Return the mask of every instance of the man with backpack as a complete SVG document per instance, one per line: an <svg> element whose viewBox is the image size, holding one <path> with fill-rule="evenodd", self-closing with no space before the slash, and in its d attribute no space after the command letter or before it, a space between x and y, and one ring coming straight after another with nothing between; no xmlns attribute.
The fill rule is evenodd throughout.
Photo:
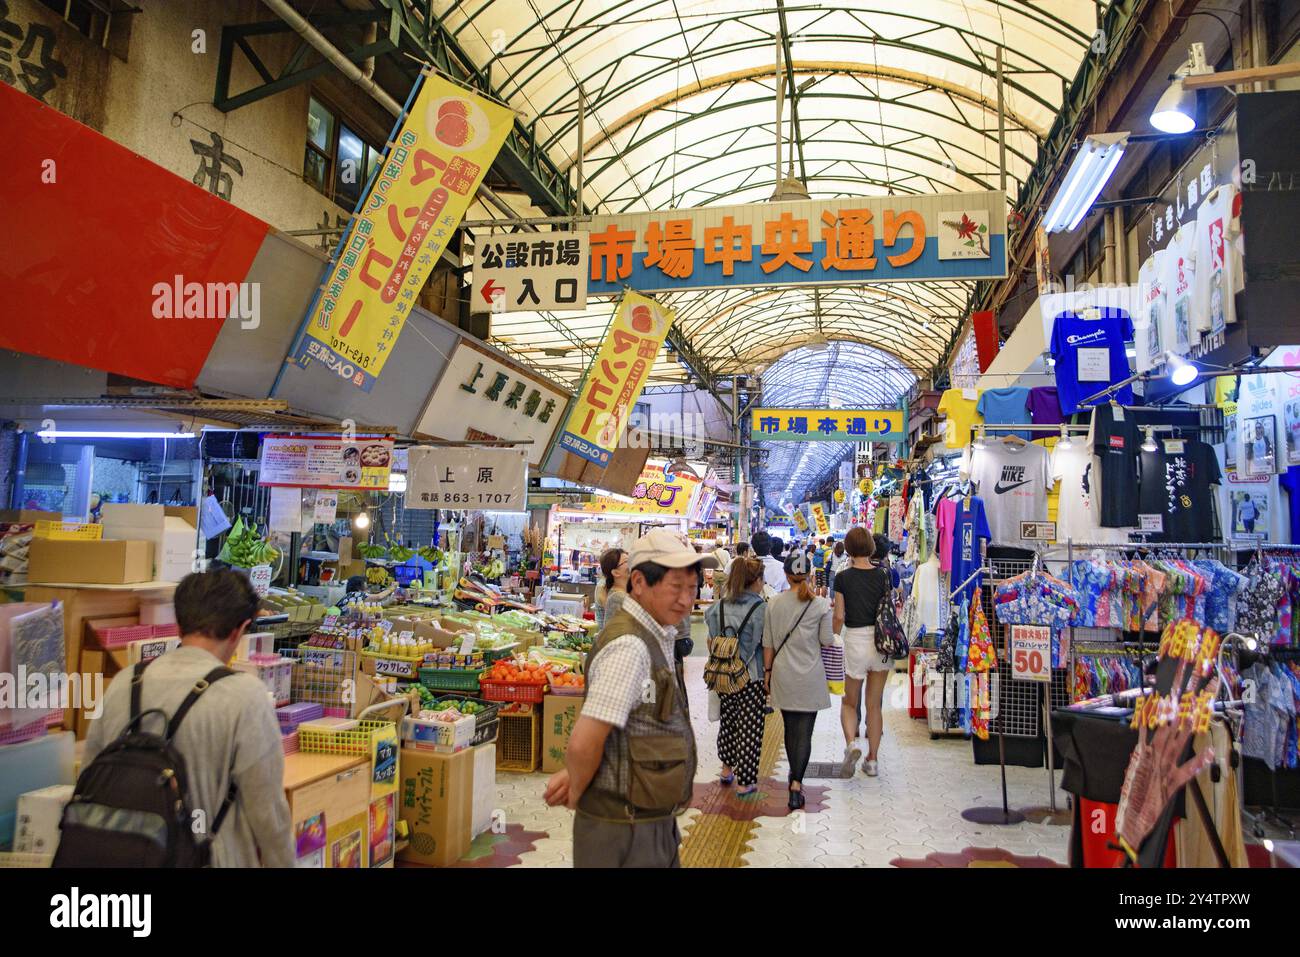
<svg viewBox="0 0 1300 957"><path fill-rule="evenodd" d="M233 672L226 666L258 612L259 598L245 575L224 569L185 576L173 597L182 644L161 657L121 673L106 692L102 716L90 726L77 788L64 816L55 866L258 867L293 867L294 853L289 810L283 788L284 755L279 726L266 686L253 675Z"/></svg>

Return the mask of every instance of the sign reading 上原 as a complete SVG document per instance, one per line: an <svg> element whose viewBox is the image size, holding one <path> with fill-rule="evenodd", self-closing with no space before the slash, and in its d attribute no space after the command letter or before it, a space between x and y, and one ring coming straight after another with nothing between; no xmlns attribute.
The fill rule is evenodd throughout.
<svg viewBox="0 0 1300 957"><path fill-rule="evenodd" d="M592 295L617 295L626 285L644 292L746 286L796 284L834 284L941 279L999 278L1006 275L1005 201L996 190L971 193L800 201L597 216L590 223L590 266L588 292Z"/></svg>
<svg viewBox="0 0 1300 957"><path fill-rule="evenodd" d="M607 466L622 434L629 415L641 392L673 321L673 313L646 296L627 292L620 302L601 348L593 362L561 435L560 447L603 468Z"/></svg>
<svg viewBox="0 0 1300 957"><path fill-rule="evenodd" d="M515 120L512 111L438 77L427 77L346 235L293 358L304 365L313 358L368 393L374 386L428 275L446 247Z"/></svg>
<svg viewBox="0 0 1300 957"><path fill-rule="evenodd" d="M354 439L324 436L289 436L269 435L264 438L259 470L259 484L263 486L282 486L303 488L388 490L393 451L392 438L359 436Z"/></svg>
<svg viewBox="0 0 1300 957"><path fill-rule="evenodd" d="M699 479L679 473L667 478L661 466L645 465L631 494L631 501L600 495L595 496L583 506L583 511L634 514L645 514L684 517L688 515L701 483Z"/></svg>
<svg viewBox="0 0 1300 957"><path fill-rule="evenodd" d="M545 232L532 234L516 233L489 234L477 247L471 307L473 312L556 311L585 309L587 301L588 234L584 232Z"/></svg>
<svg viewBox="0 0 1300 957"><path fill-rule="evenodd" d="M816 502L811 505L811 510L816 528L816 534L823 536L829 534L830 529L822 503Z"/></svg>
<svg viewBox="0 0 1300 957"><path fill-rule="evenodd" d="M751 439L773 441L901 442L905 438L903 413L899 410L786 409L758 409L751 412Z"/></svg>
<svg viewBox="0 0 1300 957"><path fill-rule="evenodd" d="M409 448L408 485L404 505L409 509L450 509L522 512L526 510L528 454L523 448L446 448L419 446Z"/></svg>
<svg viewBox="0 0 1300 957"><path fill-rule="evenodd" d="M499 439L509 441L532 440L528 450L528 465L538 469L560 424L570 395L542 378L506 362L495 353L462 339L457 345L416 427L418 435L454 441Z"/></svg>
<svg viewBox="0 0 1300 957"><path fill-rule="evenodd" d="M1046 625L1024 625L1016 624L1010 626L1010 653L1013 679L1049 682L1051 678L1051 629Z"/></svg>

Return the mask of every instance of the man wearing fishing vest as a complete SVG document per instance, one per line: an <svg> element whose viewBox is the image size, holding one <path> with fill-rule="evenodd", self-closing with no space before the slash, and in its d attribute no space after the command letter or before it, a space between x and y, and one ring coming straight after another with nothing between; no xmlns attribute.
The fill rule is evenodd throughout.
<svg viewBox="0 0 1300 957"><path fill-rule="evenodd" d="M675 660L676 625L692 611L700 568L716 567L714 555L697 553L683 538L665 529L654 529L637 541L629 552L629 596L598 637L586 664L587 696L566 750L566 767L549 779L544 799L552 806L564 804L574 811L574 863L576 867L677 867L680 836L675 817L690 803L696 767L696 751L681 663Z"/></svg>

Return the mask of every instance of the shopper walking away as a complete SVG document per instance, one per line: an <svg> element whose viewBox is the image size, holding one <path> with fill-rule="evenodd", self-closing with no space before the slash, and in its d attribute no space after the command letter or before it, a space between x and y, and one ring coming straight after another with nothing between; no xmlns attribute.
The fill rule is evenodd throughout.
<svg viewBox="0 0 1300 957"><path fill-rule="evenodd" d="M736 638L735 657L744 664L747 677L744 687L731 693L720 692L720 724L718 740L718 754L723 763L720 779L723 785L738 784L737 795L753 794L756 789L764 723L765 692L763 682L764 667L761 652L765 608L761 594L763 587L763 562L753 558L737 558L733 562L720 599L708 608L705 615L710 637L710 653L715 653L714 641L720 636Z"/></svg>
<svg viewBox="0 0 1300 957"><path fill-rule="evenodd" d="M199 821L207 822L202 837L211 838L211 864L220 867L294 867L294 850L290 815L284 792L284 753L278 721L264 684L256 677L224 668L257 615L259 599L246 575L227 569L187 575L175 589L174 604L181 646L120 676L107 690L100 719L90 723L77 792L88 797L87 809L93 809L87 787L104 795L112 784L96 777L96 759L118 740L138 714L142 731L161 733L167 720L173 749L183 758L186 783L187 828ZM123 837L120 829L92 813L74 830L65 816L60 855L71 859L73 843L84 839L104 849ZM70 866L98 866L79 853ZM76 796L68 812L77 817ZM107 863L121 866L129 862L122 858ZM185 713L179 713L185 701L192 703Z"/></svg>
<svg viewBox="0 0 1300 957"><path fill-rule="evenodd" d="M602 629L608 619L621 605L626 593L629 574L627 561L628 553L619 547L607 550L601 557L600 566L603 577L595 592L595 615L598 631Z"/></svg>
<svg viewBox="0 0 1300 957"><path fill-rule="evenodd" d="M785 574L783 564L779 559L772 556L772 547L781 541L773 538L767 531L759 531L753 537L751 543L755 556L764 563L764 579L767 590L766 597L771 598L784 591L789 587Z"/></svg>
<svg viewBox="0 0 1300 957"><path fill-rule="evenodd" d="M763 639L767 689L774 707L782 711L786 752L789 765L789 807L793 810L803 807L802 781L811 753L812 735L817 712L829 708L831 703L821 656L821 646L833 644L831 603L825 598L816 596L809 581L809 568L805 555L796 553L787 560L785 569L790 588L769 603L765 613Z"/></svg>
<svg viewBox="0 0 1300 957"><path fill-rule="evenodd" d="M855 527L846 534L845 547L851 561L850 567L835 576L833 629L842 633L845 659L845 694L841 703L841 722L845 740L845 768L850 775L861 752L855 745L860 723L858 705L865 684L868 753L862 767L868 776L877 776L879 746L883 731L883 691L893 665L891 660L880 655L875 646L876 614L882 600L890 591L889 570L872 561L875 552L873 539L864 529Z"/></svg>
<svg viewBox="0 0 1300 957"><path fill-rule="evenodd" d="M544 796L548 806L564 805L577 812L573 823L575 867L678 867L680 838L676 818L690 800L696 767L696 750L681 665L673 659L678 623L689 614L698 583L699 566L712 567L713 555L699 555L683 538L665 529L655 529L638 540L629 552L629 594L596 641L587 663L587 695L567 748L565 768L549 778Z"/></svg>

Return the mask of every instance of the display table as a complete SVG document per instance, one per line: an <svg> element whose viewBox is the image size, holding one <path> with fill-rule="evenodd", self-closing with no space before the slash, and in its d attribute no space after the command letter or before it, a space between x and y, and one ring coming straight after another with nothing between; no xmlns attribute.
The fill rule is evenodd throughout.
<svg viewBox="0 0 1300 957"><path fill-rule="evenodd" d="M87 619L138 616L141 602L145 600L170 600L177 585L172 581L126 584L80 584L76 583L28 584L9 589L23 592L23 600L30 602L62 602L64 607L64 630L66 670L70 673L80 672L83 641ZM73 710L64 713L63 727L76 730L78 739L85 736L84 722L78 723Z"/></svg>

